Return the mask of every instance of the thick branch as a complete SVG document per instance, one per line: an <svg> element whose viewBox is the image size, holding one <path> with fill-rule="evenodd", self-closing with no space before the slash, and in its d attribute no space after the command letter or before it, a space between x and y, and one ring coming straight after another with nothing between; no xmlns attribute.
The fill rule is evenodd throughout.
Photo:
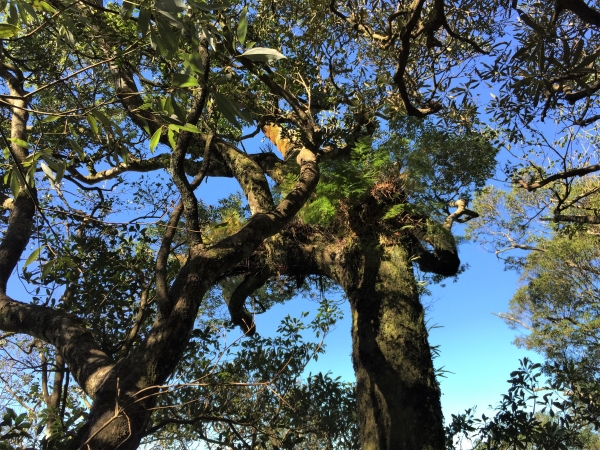
<svg viewBox="0 0 600 450"><path fill-rule="evenodd" d="M181 195L181 201L184 207L184 213L188 235L189 244L193 245L201 242L200 229L198 211L198 202L193 189L187 179L184 168L186 154L188 153L192 137L192 132L182 130L179 134L176 146L171 156L171 172L173 180ZM199 93L195 96L193 104L186 119L189 124L197 125L205 106L208 94L208 89L207 85L210 61L206 42L202 42L199 49L204 69L203 85Z"/></svg>
<svg viewBox="0 0 600 450"><path fill-rule="evenodd" d="M302 162L298 181L293 189L273 211L254 214L245 226L233 235L208 248L199 245L193 246L190 250L190 256L173 283L169 292L167 303L162 306L146 341L131 354L130 358L136 358L143 371L158 382L162 382L170 373L187 343L189 330L193 327L197 311L204 294L224 272L252 254L264 240L280 231L297 213L311 195L318 182L319 172L314 154L312 158L305 157Z"/></svg>
<svg viewBox="0 0 600 450"><path fill-rule="evenodd" d="M250 295L265 284L273 273L266 267L255 273L248 274L232 293L228 303L229 312L231 316L231 320L233 324L239 326L246 335L250 336L254 335L256 329L253 315L245 309L245 301Z"/></svg>
<svg viewBox="0 0 600 450"><path fill-rule="evenodd" d="M460 199L453 203L449 206L456 206L457 210L446 218L443 225L446 230L450 231L452 226L454 222L463 223L475 218L479 217L479 214L474 211L467 209L466 207L468 203L465 199Z"/></svg>
<svg viewBox="0 0 600 450"><path fill-rule="evenodd" d="M435 247L433 252L428 251L415 237L413 244L413 251L416 257L417 257L416 262L421 270L424 272L432 273L444 276L453 276L458 272L460 265L460 260L456 248L446 249Z"/></svg>
<svg viewBox="0 0 600 450"><path fill-rule="evenodd" d="M565 98L569 103L573 104L579 100L584 98L589 97L599 90L600 90L600 80L597 80L585 88L578 91L565 93Z"/></svg>
<svg viewBox="0 0 600 450"><path fill-rule="evenodd" d="M113 362L110 357L103 352L81 320L73 316L45 307L37 305L25 304L12 299L4 294L0 294L0 329L6 331L27 334L53 345L64 358L78 383L87 395L94 398L97 390L101 384L105 374L111 369Z"/></svg>
<svg viewBox="0 0 600 450"><path fill-rule="evenodd" d="M582 21L591 25L600 26L600 13L598 10L594 9L589 6L582 0L557 0L557 9L562 10L567 10L571 12L577 16Z"/></svg>
<svg viewBox="0 0 600 450"><path fill-rule="evenodd" d="M0 292L6 293L7 282L18 262L29 241L33 228L33 219L36 209L37 198L35 190L25 184L24 173L22 164L29 154L27 148L20 146L17 140L27 142L27 129L28 113L23 109L27 104L25 97L26 93L23 87L23 74L16 68L0 62L0 76L4 79L8 86L10 94L14 97L10 102L13 106L11 126L11 138L16 139L10 144L5 140L4 145L7 145L14 161L12 176L19 178L20 191L12 203L13 207L8 222L8 227L0 245Z"/></svg>
<svg viewBox="0 0 600 450"><path fill-rule="evenodd" d="M85 184L92 185L108 180L115 179L120 175L127 172L148 172L168 167L168 157L165 155L159 155L147 160L131 159L127 162L122 162L115 166L97 173L88 175L83 175L75 169L71 167L68 168L69 174L75 179Z"/></svg>
<svg viewBox="0 0 600 450"><path fill-rule="evenodd" d="M412 105L404 78L411 48L411 42L413 38L412 33L418 23L422 9L424 4L424 0L414 0L410 8L412 13L403 30L401 36L401 48L399 55L395 73L393 79L397 87L408 114L419 118L423 118L427 115L438 111L442 107L437 103L433 104L428 108L417 108Z"/></svg>
<svg viewBox="0 0 600 450"><path fill-rule="evenodd" d="M222 141L220 141L215 144L217 150L233 174L240 184L245 194L252 213L265 213L274 209L274 204L268 183L263 170L254 160L234 147Z"/></svg>

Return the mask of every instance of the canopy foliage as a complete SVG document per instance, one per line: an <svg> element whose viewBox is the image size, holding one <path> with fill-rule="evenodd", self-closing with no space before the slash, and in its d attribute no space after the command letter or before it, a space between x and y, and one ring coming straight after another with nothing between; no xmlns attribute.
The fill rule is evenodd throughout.
<svg viewBox="0 0 600 450"><path fill-rule="evenodd" d="M575 209L593 200L597 187L572 180L599 169L585 142L594 144L597 114L597 11L578 0L561 0L549 3L463 0L450 4L441 0L338 2L300 1L210 3L174 0L111 3L55 0L12 0L1 3L0 41L0 104L2 239L0 243L0 318L5 354L20 361L5 364L7 403L19 405L3 421L5 442L23 442L24 432L47 447L135 448L144 440L165 447L195 440L241 448L351 448L357 444L352 387L321 374L296 383L309 356L322 348L301 338L302 323L286 318L277 338L254 337L225 349L217 337L232 321L250 333L256 331L245 307L259 313L309 286L318 286L324 301L313 326L322 336L335 321L336 311L323 297L334 281L346 290L357 318L366 287L352 284L353 280L365 279L383 309L377 320L353 320L364 325L386 317L379 332L394 328L393 315L404 317L412 333L407 345L425 343L407 357L426 375L413 382L428 386L421 408L436 419L422 435L441 434L441 412L412 265L441 276L455 275L459 264L451 226L478 215L465 206L492 173L499 144L523 148L526 164L509 168L512 179L528 190L546 189L553 220L595 223L594 213L583 219L569 219ZM499 89L490 107L497 126L486 128L478 117L477 84L492 83ZM554 142L547 140L538 123L548 118L569 129ZM363 418L362 445L373 439L364 424L375 409L362 400L356 405ZM234 178L245 199L220 190L215 178ZM313 243L339 252L302 260ZM358 349L354 364L369 376L378 376ZM262 132L279 150L257 151L256 137ZM402 282L403 291L381 283L380 269ZM11 299L17 276L21 276L29 293ZM379 441L396 448L393 425ZM315 404L325 404L332 414L315 416ZM386 357L393 374L403 356ZM28 426L18 411L25 410L35 426ZM296 256L306 267L289 265Z"/></svg>

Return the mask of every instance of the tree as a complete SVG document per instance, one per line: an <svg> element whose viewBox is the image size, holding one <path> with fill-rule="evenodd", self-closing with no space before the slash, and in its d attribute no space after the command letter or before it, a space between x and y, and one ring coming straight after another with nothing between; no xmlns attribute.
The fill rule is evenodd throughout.
<svg viewBox="0 0 600 450"><path fill-rule="evenodd" d="M475 203L486 218L470 223L472 235L481 240L492 240L497 247L496 253L507 261L508 266L521 272L521 286L512 298L508 312L499 314L511 327L525 330L525 334L515 339L516 345L534 350L545 357L544 371L555 387L567 394L572 423L582 426L594 426L597 430L598 368L598 331L597 307L598 263L596 225L576 223L549 223L543 220L536 222L535 217L540 215L540 205L551 203L542 189L530 193L517 188L508 194L493 188L485 190ZM597 183L597 177L589 176L574 183L574 190L588 190L591 183ZM595 198L590 195L583 204L593 210ZM525 255L504 256L505 252L529 250Z"/></svg>
<svg viewBox="0 0 600 450"><path fill-rule="evenodd" d="M63 386L71 376L93 403L69 445L73 448L134 448L160 424L202 420L197 410L185 418L153 416L171 376L184 374L183 361L201 362L203 333L197 321L205 296L218 286L235 283L227 300L232 321L251 335L255 328L244 301L277 274L298 282L309 276L331 279L345 290L353 310L353 339L362 448L442 448L444 441L440 403L414 267L439 276L456 275L460 266L451 226L476 215L466 207L469 195L489 176L497 149L488 143L491 137L474 117L476 108L467 91L458 103L460 72L471 73L477 55L502 56L493 44L504 24L496 18L504 2L463 1L451 6L440 0L405 3L263 2L236 5L164 0L134 4L71 3L15 0L6 5L6 22L1 24L5 154L2 203L8 214L0 250L0 329L32 337L50 346L46 358L53 359L56 386ZM247 200L249 215L227 208L213 211L197 199L196 191L207 177L235 177ZM6 295L8 280L27 247L25 279L36 290L31 302L20 302ZM284 159L272 152L246 153L242 143L262 131L276 144ZM432 121L414 122L436 113L445 129L438 131ZM318 185L320 165L325 181ZM47 423L56 423L54 409ZM143 173L160 173L164 180Z"/></svg>
<svg viewBox="0 0 600 450"><path fill-rule="evenodd" d="M511 156L505 170L508 180L529 192L543 189L543 219L556 222L598 224L598 218L595 211L587 209L585 203L597 194L596 172L600 169L597 156L598 96L598 23L599 12L595 3L589 5L583 1L558 0L544 3L512 1L510 7L514 12L508 19L511 38L500 44L504 49L495 53L491 64L485 64L481 74L483 79L495 83L497 91L487 109L496 124L496 129L506 141L506 148ZM591 182L579 180L591 176Z"/></svg>
<svg viewBox="0 0 600 450"><path fill-rule="evenodd" d="M474 449L597 449L600 445L600 439L585 420L581 421L579 404L560 391L565 387L557 380L553 380L548 384L541 382L542 375L541 364L535 364L525 357L519 368L510 374L510 388L496 408L497 413L493 418L482 414L481 419L475 418L474 409L467 410L464 414L452 415L452 419L447 429L447 449L453 449L457 443L462 449L462 442L468 440Z"/></svg>

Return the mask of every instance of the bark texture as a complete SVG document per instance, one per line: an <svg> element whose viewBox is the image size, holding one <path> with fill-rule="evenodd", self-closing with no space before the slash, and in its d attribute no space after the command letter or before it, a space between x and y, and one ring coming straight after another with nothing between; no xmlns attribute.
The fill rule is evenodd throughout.
<svg viewBox="0 0 600 450"><path fill-rule="evenodd" d="M401 193L389 191L383 196L376 189L351 208L342 222L350 225L333 231L296 223L286 228L283 233L269 244L269 260L256 255L254 263L258 270L247 275L234 292L229 306L234 322L246 332L253 333L255 328L251 315L243 309L243 301L268 279L270 263L272 273L284 273L296 278L313 274L329 277L343 288L349 300L352 313L352 357L357 379L357 400L362 448L366 450L443 450L445 446L439 387L435 376L424 313L412 264L418 264L422 270L448 276L456 274L460 265L453 239L447 235L445 247L428 246L418 223L422 218L400 217L395 224L385 225L380 220L391 203L405 201ZM414 227L403 226L408 222L417 223ZM399 234L398 229L409 230Z"/></svg>
<svg viewBox="0 0 600 450"><path fill-rule="evenodd" d="M394 254L377 251L374 243L364 243L362 264L354 266L347 265L344 269L349 275L346 279L354 281L342 285L349 298L352 311L353 362L357 380L357 399L359 411L362 447L366 450L387 449L444 449L444 439L439 389L435 379L423 308L420 302L412 268L405 250L396 248Z"/></svg>

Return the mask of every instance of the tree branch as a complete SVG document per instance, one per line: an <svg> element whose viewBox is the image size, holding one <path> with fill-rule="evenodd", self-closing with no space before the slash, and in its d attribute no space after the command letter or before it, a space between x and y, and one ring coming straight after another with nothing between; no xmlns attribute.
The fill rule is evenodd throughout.
<svg viewBox="0 0 600 450"><path fill-rule="evenodd" d="M254 320L253 315L245 309L245 301L250 295L265 284L273 274L269 268L265 266L259 271L246 275L242 281L235 289L231 295L228 304L229 311L231 316L231 320L234 325L239 326L246 335L253 336L256 330L256 326Z"/></svg>
<svg viewBox="0 0 600 450"><path fill-rule="evenodd" d="M261 167L251 158L236 148L222 141L218 141L215 145L215 147L241 186L248 201L249 206L253 214L260 213L265 213L274 209L274 203L271 194L268 182Z"/></svg>
<svg viewBox="0 0 600 450"><path fill-rule="evenodd" d="M530 192L536 189L540 188L554 181L562 179L566 179L571 177L580 176L595 172L600 171L600 164L597 164L586 167L573 169L562 172L555 174L536 182L532 183L525 182L524 180L519 178L513 181Z"/></svg>
<svg viewBox="0 0 600 450"><path fill-rule="evenodd" d="M450 231L452 226L454 222L463 223L480 216L477 212L467 209L467 201L463 199L460 199L453 203L449 206L456 206L457 210L453 213L448 216L445 220L443 226L446 230Z"/></svg>
<svg viewBox="0 0 600 450"><path fill-rule="evenodd" d="M600 13L598 10L594 9L589 6L582 0L556 0L557 10L567 10L571 12L576 15L579 19L586 23L596 26L600 26Z"/></svg>
<svg viewBox="0 0 600 450"><path fill-rule="evenodd" d="M584 224L600 224L600 216L595 215L589 216L564 215L563 215L559 214L549 218L540 218L544 221L563 222L575 223Z"/></svg>
<svg viewBox="0 0 600 450"><path fill-rule="evenodd" d="M24 77L18 68L0 62L0 76L6 81L10 93L14 98L9 102L12 104L11 137L15 140L11 143L5 142L14 160L12 177L18 177L20 189L17 198L13 200L7 229L0 245L0 292L5 294L8 280L18 262L30 239L33 229L33 218L36 210L37 200L37 194L35 190L26 184L23 174L22 164L28 155L28 150L17 143L19 141L27 141L27 130L28 112L22 109L28 104L25 98L26 93L23 87Z"/></svg>
<svg viewBox="0 0 600 450"><path fill-rule="evenodd" d="M24 333L53 345L64 358L78 383L87 395L94 399L96 393L102 382L106 373L112 368L113 360L102 350L81 320L73 316L39 305L25 304L17 301L0 292L0 329L11 332Z"/></svg>
<svg viewBox="0 0 600 450"><path fill-rule="evenodd" d="M580 100L584 98L589 97L599 90L600 90L600 80L597 80L585 88L578 91L572 92L566 92L564 98L571 104L573 104Z"/></svg>

